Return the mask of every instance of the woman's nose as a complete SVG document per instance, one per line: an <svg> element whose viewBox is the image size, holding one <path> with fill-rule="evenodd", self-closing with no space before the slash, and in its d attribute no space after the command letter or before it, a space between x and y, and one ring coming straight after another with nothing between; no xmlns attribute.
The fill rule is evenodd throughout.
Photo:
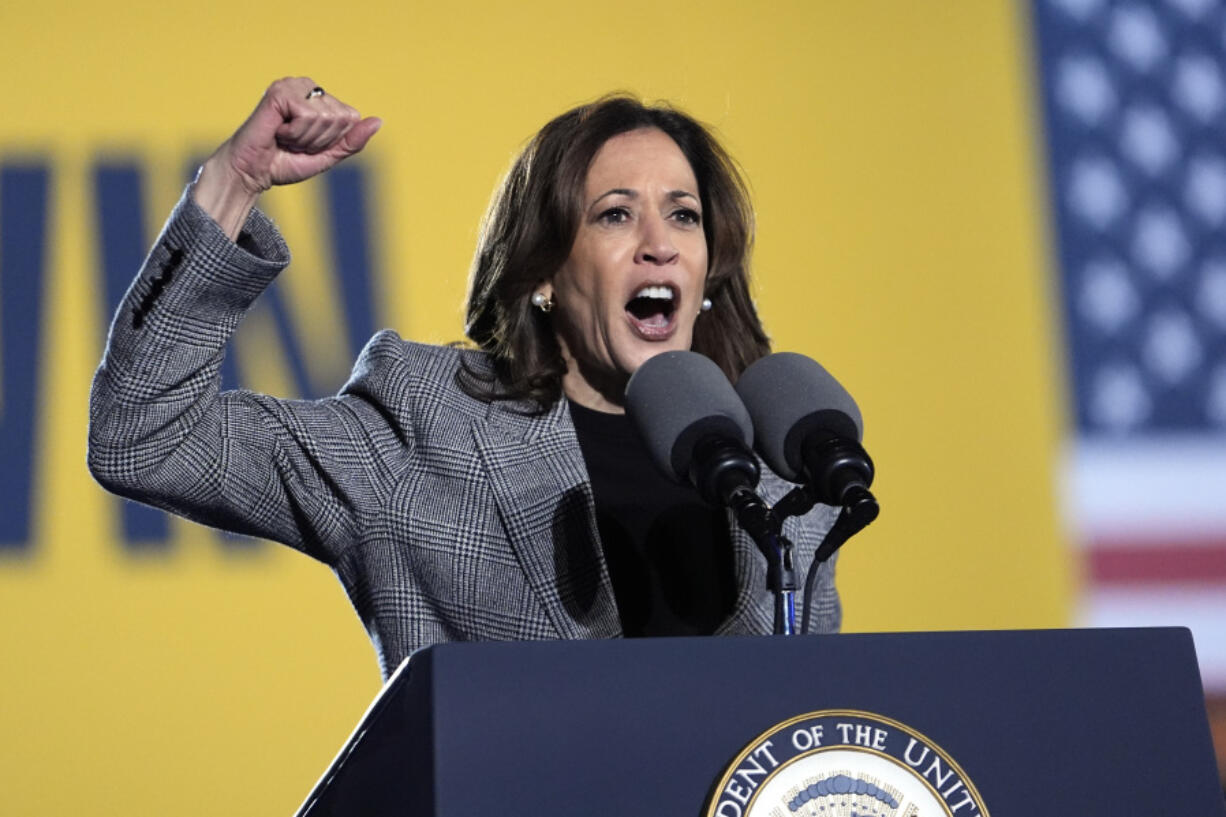
<svg viewBox="0 0 1226 817"><path fill-rule="evenodd" d="M674 262L678 256L678 251L674 244L667 224L661 216L652 216L644 219L641 223L640 243L635 256L635 262L639 263L663 265Z"/></svg>

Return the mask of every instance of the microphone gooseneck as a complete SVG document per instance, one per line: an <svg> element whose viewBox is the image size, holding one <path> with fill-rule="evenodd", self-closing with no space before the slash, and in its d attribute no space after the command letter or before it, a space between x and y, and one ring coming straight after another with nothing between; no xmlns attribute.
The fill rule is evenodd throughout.
<svg viewBox="0 0 1226 817"><path fill-rule="evenodd" d="M873 480L874 474L873 463L859 441L836 435L824 429L818 429L809 433L803 441L801 454L804 465L803 470L818 501L835 506L845 506L852 502L856 490L867 491Z"/></svg>

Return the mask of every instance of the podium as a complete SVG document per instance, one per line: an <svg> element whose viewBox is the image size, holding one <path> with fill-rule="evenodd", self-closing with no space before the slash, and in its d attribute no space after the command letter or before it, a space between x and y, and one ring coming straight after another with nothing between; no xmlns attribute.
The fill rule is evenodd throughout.
<svg viewBox="0 0 1226 817"><path fill-rule="evenodd" d="M770 759L782 770L782 750L850 750L857 739L866 757L891 773L916 778L936 796L958 787L941 774L955 767L978 800L950 795L940 801L947 815L1184 815L1226 817L1191 634L1184 628L910 633L743 638L681 638L599 641L440 644L414 654L393 676L298 812L301 817L369 815L618 815L753 817L747 793L768 778L725 774L739 757L754 763L753 744L774 733ZM784 815L820 814L802 782ZM912 734L931 743L936 772L922 755ZM825 731L797 718L825 712ZM908 754L887 755L896 731ZM892 813L881 783L882 814Z"/></svg>

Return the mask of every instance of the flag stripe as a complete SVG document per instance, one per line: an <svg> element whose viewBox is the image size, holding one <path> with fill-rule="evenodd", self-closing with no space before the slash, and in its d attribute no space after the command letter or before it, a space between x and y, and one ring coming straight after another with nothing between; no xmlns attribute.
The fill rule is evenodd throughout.
<svg viewBox="0 0 1226 817"><path fill-rule="evenodd" d="M1226 537L1215 537L1194 543L1172 542L1141 544L1134 542L1102 541L1094 543L1088 550L1089 579L1096 584L1143 584L1159 582L1171 582L1198 585L1220 585L1226 582Z"/></svg>

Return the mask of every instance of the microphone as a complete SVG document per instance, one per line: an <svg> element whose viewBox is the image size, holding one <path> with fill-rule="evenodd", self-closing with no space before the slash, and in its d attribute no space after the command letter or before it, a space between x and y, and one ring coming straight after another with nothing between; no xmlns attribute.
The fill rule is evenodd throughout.
<svg viewBox="0 0 1226 817"><path fill-rule="evenodd" d="M692 351L669 351L654 356L642 364L629 380L626 391L626 410L658 467L667 475L680 482L693 484L706 502L731 507L746 490L751 492L758 482L760 470L752 451L753 425L748 412L722 370L708 358Z"/></svg>
<svg viewBox="0 0 1226 817"><path fill-rule="evenodd" d="M752 418L757 434L757 450L769 467L785 479L809 485L818 501L835 506L847 506L858 501L872 483L875 471L872 462L860 443L864 424L858 406L847 391L817 362L801 354L782 352L769 355L754 362L742 373L735 388Z"/></svg>

